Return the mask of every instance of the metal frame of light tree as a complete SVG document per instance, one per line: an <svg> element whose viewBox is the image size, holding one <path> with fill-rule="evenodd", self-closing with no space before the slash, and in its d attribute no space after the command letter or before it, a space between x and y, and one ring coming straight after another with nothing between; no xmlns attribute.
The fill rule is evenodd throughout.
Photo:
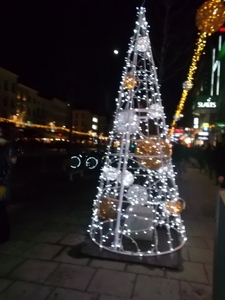
<svg viewBox="0 0 225 300"><path fill-rule="evenodd" d="M184 201L179 198L178 189L175 182L175 175L171 161L171 149L167 138L168 132L161 100L156 70L151 49L148 26L145 16L145 8L141 7L138 11L138 20L130 43L119 91L113 129L110 133L110 140L107 150L103 169L99 179L98 193L94 201L92 221L89 231L91 239L102 248L114 252L128 255L151 256L174 252L182 247L186 240L185 228L180 213L184 207ZM150 232L152 237L148 249L142 249L140 240L136 239L140 233L146 235ZM161 250L159 246L159 239L158 230L159 226L165 229L167 241L165 249ZM147 227L134 230L129 225L129 218L137 219L147 223ZM146 215L131 212L142 208L150 213ZM174 246L174 232L178 237L179 242ZM132 250L125 244L129 242L133 245ZM151 129L152 125L156 132L152 137ZM114 145L118 146L115 151Z"/></svg>

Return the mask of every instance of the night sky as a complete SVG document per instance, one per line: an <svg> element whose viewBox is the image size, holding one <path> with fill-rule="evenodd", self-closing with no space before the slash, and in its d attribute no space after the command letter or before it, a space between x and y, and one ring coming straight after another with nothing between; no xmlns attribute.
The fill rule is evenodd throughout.
<svg viewBox="0 0 225 300"><path fill-rule="evenodd" d="M73 106L78 107L83 107L98 113L106 113L113 114L114 100L117 95L128 44L134 28L136 19L136 7L142 4L144 0L31 0L8 0L1 3L0 34L0 65L19 75L22 83L39 90L42 94L50 97L55 96L67 101L69 97L73 97ZM185 80L191 60L197 35L197 29L195 25L195 17L197 9L205 0L146 0L145 5L147 12L146 16L150 27L150 38L156 65L160 74L162 99L168 121L172 118L181 95L182 89L182 84ZM119 49L119 55L114 55L113 49ZM161 50L165 49L163 56ZM168 11L168 18L165 17Z"/></svg>

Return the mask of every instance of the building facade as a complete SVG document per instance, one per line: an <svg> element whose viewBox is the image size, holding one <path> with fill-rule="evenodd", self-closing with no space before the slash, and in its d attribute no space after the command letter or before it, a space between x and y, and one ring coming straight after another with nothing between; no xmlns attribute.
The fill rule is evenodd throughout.
<svg viewBox="0 0 225 300"><path fill-rule="evenodd" d="M22 124L26 123L31 124L36 123L36 118L38 115L39 108L38 97L38 91L35 90L29 87L22 84L18 84L17 87L17 108L16 121L20 122Z"/></svg>
<svg viewBox="0 0 225 300"><path fill-rule="evenodd" d="M50 117L52 122L54 122L56 126L61 127L68 127L69 122L69 108L67 104L63 101L57 98L53 98L52 101L51 106L51 110L52 114L49 114Z"/></svg>
<svg viewBox="0 0 225 300"><path fill-rule="evenodd" d="M201 69L198 75L198 79L195 84L194 91L193 118L193 128L197 130L196 139L198 140L207 141L214 143L220 139L221 135L224 131L225 125L225 57L225 28L221 28L220 31L211 36L206 47L205 55L203 59Z"/></svg>
<svg viewBox="0 0 225 300"><path fill-rule="evenodd" d="M73 110L72 117L72 125L74 130L87 133L91 131L95 133L98 133L98 117L90 112L86 110Z"/></svg>
<svg viewBox="0 0 225 300"><path fill-rule="evenodd" d="M41 128L46 131L52 132L63 131L65 128L65 133L68 132L72 122L72 132L77 131L82 137L82 135L90 137L92 141L96 139L100 134L103 140L108 133L109 130L106 116L99 116L86 110L71 110L71 107L65 102L57 98L49 99L40 95L38 91L28 86L18 82L19 80L19 76L5 69L0 67L0 118L1 120L14 122L17 126L27 127L26 126Z"/></svg>
<svg viewBox="0 0 225 300"><path fill-rule="evenodd" d="M40 96L38 91L30 87L18 82L19 80L19 76L5 69L0 67L0 118L17 123L17 125L26 125L30 126L35 125L48 125L54 122L54 126L68 126L68 107L66 103L61 100L56 98L50 99Z"/></svg>
<svg viewBox="0 0 225 300"><path fill-rule="evenodd" d="M17 111L17 99L16 97L17 93L17 89L18 75L15 74L5 69L0 67L0 117L8 119L13 119L13 117L15 118Z"/></svg>

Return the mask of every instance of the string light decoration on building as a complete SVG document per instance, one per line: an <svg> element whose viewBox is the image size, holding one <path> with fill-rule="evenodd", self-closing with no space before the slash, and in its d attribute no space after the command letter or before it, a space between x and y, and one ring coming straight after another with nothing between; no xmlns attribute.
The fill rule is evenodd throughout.
<svg viewBox="0 0 225 300"><path fill-rule="evenodd" d="M170 253L179 249L183 246L186 240L185 228L180 214L185 207L184 202L179 196L178 188L175 182L175 175L171 161L171 149L168 137L168 129L165 122L164 110L162 105L155 65L153 59L147 22L145 16L145 8L141 7L138 11L138 19L133 35L131 39L120 86L118 98L116 102L117 107L114 118L114 125L109 137L109 144L107 148L105 160L99 180L98 192L94 201L92 220L89 230L92 241L102 248L112 252L128 255L141 256L152 256ZM127 78L131 78L131 82L127 83Z"/></svg>
<svg viewBox="0 0 225 300"><path fill-rule="evenodd" d="M173 132L175 127L176 123L180 118L181 113L184 107L185 103L188 93L192 87L193 83L194 75L197 69L197 64L206 45L206 41L208 36L215 32L219 30L220 27L224 24L225 20L225 7L221 0L209 0L202 4L197 11L196 16L196 24L199 30L199 36L196 43L196 48L195 48L190 67L188 72L187 79L184 87L183 85L183 90L180 101L177 107L171 127L171 132Z"/></svg>
<svg viewBox="0 0 225 300"><path fill-rule="evenodd" d="M52 128L52 126L51 125L47 125L33 124L23 123L9 119L5 118L0 118L0 122L5 122L13 124L15 124L16 127L26 128L37 128L46 129L50 131ZM89 132L84 132L73 130L72 131L73 134L90 136L94 137L93 136L100 138L98 139L107 140L108 140L108 138L107 136L103 136L103 134L97 135L97 133ZM59 131L70 132L70 129L63 126L54 126L55 131Z"/></svg>

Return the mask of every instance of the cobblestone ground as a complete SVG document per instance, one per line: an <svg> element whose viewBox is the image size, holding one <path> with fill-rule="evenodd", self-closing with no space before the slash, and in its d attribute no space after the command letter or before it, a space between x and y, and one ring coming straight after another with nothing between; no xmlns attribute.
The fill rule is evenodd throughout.
<svg viewBox="0 0 225 300"><path fill-rule="evenodd" d="M68 184L57 182L44 186L38 186L34 192L30 194L30 201L11 206L9 210L12 227L12 236L10 241L0 246L0 300L128 300L212 300L212 274L214 235L215 209L217 198L218 188L213 181L208 179L207 174L201 174L197 169L190 169L179 181L180 196L185 199L187 204L186 210L183 214L187 231L188 241L182 250L183 266L181 271L174 271L135 264L87 258L71 258L68 253L72 247L84 241L87 227L90 221L92 200L96 191L96 180L83 178L83 184L81 179Z"/></svg>

